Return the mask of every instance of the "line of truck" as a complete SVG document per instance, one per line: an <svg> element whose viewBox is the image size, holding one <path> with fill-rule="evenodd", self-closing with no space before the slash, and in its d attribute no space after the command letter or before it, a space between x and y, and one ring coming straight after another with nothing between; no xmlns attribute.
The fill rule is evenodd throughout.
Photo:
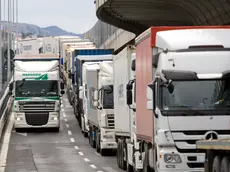
<svg viewBox="0 0 230 172"><path fill-rule="evenodd" d="M120 168L129 171L144 172L157 171L161 172L174 171L204 171L204 162L213 163L209 159L204 147L208 139L222 139L229 138L229 103L228 98L230 66L230 44L228 38L230 31L230 26L185 26L183 27L151 27L135 39L135 45L127 45L120 53L115 55L112 50L102 49L75 50L72 56L72 67L69 71L68 77L74 90L72 94L73 98L69 100L75 110L75 114L83 134L89 138L89 144L103 155L108 150L117 150L117 163ZM229 171L227 151L222 161L223 151L213 151L218 155L211 171ZM198 143L203 144L203 148L199 147ZM204 144L201 140L207 140Z"/></svg>

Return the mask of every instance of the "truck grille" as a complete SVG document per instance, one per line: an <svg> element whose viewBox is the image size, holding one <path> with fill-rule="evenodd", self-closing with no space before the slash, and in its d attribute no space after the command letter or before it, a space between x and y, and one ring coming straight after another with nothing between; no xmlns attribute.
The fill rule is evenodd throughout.
<svg viewBox="0 0 230 172"><path fill-rule="evenodd" d="M31 101L25 102L21 101L23 102L19 102L19 110L22 112L37 112L41 111L45 112L43 111L50 112L55 111L55 102L53 101Z"/></svg>
<svg viewBox="0 0 230 172"><path fill-rule="evenodd" d="M116 128L115 127L114 116L114 114L108 114L107 117L107 126L112 129Z"/></svg>
<svg viewBox="0 0 230 172"><path fill-rule="evenodd" d="M40 113L40 112L35 113L33 112L26 112L25 115L27 124L30 125L37 126L46 125L48 122L49 117L49 113L45 112Z"/></svg>

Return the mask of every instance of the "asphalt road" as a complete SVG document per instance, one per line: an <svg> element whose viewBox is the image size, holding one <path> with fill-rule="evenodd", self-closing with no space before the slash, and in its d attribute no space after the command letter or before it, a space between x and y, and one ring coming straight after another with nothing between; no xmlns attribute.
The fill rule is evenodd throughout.
<svg viewBox="0 0 230 172"><path fill-rule="evenodd" d="M73 113L73 110L68 101L66 97L64 97L61 118L61 128L59 133L51 132L41 132L36 131L25 133L16 133L13 128L11 135L8 152L5 169L5 172L123 172L117 166L116 160L116 156L107 156L103 157L96 152L88 143L88 138L84 138L81 132Z"/></svg>

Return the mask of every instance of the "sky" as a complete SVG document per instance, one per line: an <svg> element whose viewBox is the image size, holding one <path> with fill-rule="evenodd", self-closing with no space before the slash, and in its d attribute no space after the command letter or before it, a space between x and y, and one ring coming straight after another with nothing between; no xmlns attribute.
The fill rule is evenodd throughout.
<svg viewBox="0 0 230 172"><path fill-rule="evenodd" d="M19 22L33 24L37 25L41 27L45 27L55 25L67 31L77 33L83 33L91 29L98 19L97 20L96 13L96 8L93 0L18 0L19 14Z"/></svg>

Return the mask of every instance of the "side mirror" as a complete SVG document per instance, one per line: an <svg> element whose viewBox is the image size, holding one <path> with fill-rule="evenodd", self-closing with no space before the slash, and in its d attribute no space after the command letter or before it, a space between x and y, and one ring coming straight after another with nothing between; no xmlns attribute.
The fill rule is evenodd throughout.
<svg viewBox="0 0 230 172"><path fill-rule="evenodd" d="M98 107L99 103L98 101L94 101L93 105L96 107Z"/></svg>
<svg viewBox="0 0 230 172"><path fill-rule="evenodd" d="M154 83L150 83L147 88L147 99L151 101L148 101L147 105L147 109L154 110L156 109L156 104L155 99L156 101L155 97L156 95L155 94L155 90L156 86L155 81Z"/></svg>
<svg viewBox="0 0 230 172"><path fill-rule="evenodd" d="M66 93L65 92L64 90L61 90L61 93L62 95Z"/></svg>
<svg viewBox="0 0 230 172"><path fill-rule="evenodd" d="M132 90L133 86L133 85L128 83L126 86L126 90Z"/></svg>
<svg viewBox="0 0 230 172"><path fill-rule="evenodd" d="M76 75L72 74L71 73L72 84L75 84L75 80L74 76Z"/></svg>
<svg viewBox="0 0 230 172"><path fill-rule="evenodd" d="M60 88L63 89L65 88L65 86L63 82L60 83Z"/></svg>
<svg viewBox="0 0 230 172"><path fill-rule="evenodd" d="M127 105L131 105L133 103L132 100L132 91L131 90L127 90L126 95L127 101Z"/></svg>
<svg viewBox="0 0 230 172"><path fill-rule="evenodd" d="M9 85L9 90L12 91L13 89L13 83L12 81Z"/></svg>
<svg viewBox="0 0 230 172"><path fill-rule="evenodd" d="M71 72L69 69L68 74L68 78L71 79L71 75L72 77Z"/></svg>
<svg viewBox="0 0 230 172"><path fill-rule="evenodd" d="M83 90L80 90L79 93L79 98L82 99L83 99Z"/></svg>
<svg viewBox="0 0 230 172"><path fill-rule="evenodd" d="M99 97L98 96L98 91L95 90L94 92L93 99L94 97L94 101L98 101Z"/></svg>

